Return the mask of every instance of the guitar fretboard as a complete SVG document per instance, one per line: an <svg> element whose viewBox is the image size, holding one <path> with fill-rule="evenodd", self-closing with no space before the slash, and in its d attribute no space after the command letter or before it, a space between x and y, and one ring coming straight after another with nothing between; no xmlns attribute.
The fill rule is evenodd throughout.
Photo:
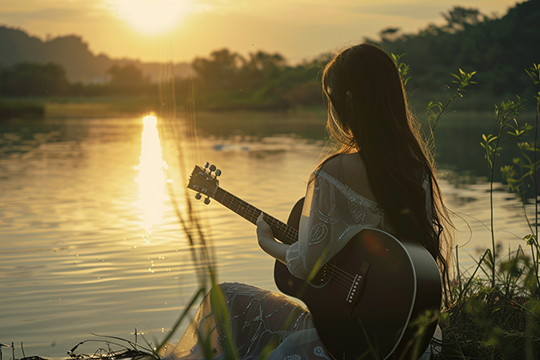
<svg viewBox="0 0 540 360"><path fill-rule="evenodd" d="M262 211L241 199L219 187L215 191L213 198L223 205L252 223L256 224L258 218ZM298 230L271 216L263 212L263 218L269 225L272 230L274 237L285 244L292 244L298 240Z"/></svg>

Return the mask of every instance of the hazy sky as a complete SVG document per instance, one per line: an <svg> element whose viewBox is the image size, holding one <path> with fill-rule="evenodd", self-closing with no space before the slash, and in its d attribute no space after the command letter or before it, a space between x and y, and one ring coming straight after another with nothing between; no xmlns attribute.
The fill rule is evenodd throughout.
<svg viewBox="0 0 540 360"><path fill-rule="evenodd" d="M0 0L0 25L20 28L43 39L63 35L76 34L82 36L95 54L104 53L115 58L125 57L136 58L146 61L190 61L197 56L207 56L211 51L225 47L243 54L258 50L282 53L291 63L313 57L323 52L331 51L361 40L365 37L376 38L380 30L390 27L399 27L405 32L413 32L431 23L443 23L441 14L454 6L473 7L486 14L504 14L508 8L516 4L516 0Z"/></svg>

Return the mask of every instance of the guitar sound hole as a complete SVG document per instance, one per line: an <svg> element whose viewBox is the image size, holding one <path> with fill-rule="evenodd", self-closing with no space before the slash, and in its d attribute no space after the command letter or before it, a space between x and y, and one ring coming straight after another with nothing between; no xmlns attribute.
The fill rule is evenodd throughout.
<svg viewBox="0 0 540 360"><path fill-rule="evenodd" d="M327 264L323 266L310 282L310 284L314 287L322 287L326 285L328 283L332 276L333 272Z"/></svg>

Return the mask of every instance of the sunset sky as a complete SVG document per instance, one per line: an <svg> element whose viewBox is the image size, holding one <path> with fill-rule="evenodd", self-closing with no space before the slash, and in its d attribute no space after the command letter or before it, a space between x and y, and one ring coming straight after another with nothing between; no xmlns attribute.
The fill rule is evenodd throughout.
<svg viewBox="0 0 540 360"><path fill-rule="evenodd" d="M412 0L14 0L0 0L0 25L20 28L44 40L50 37L73 34L81 35L95 54L104 53L114 58L126 57L139 59L143 61L190 61L197 56L207 56L211 51L226 47L243 55L258 50L281 53L291 62L301 61L361 40L365 37L376 38L380 30L390 27L399 27L405 32L414 32L430 23L443 23L441 14L454 6L473 7L486 14L504 14L508 8L516 4L515 0Z"/></svg>

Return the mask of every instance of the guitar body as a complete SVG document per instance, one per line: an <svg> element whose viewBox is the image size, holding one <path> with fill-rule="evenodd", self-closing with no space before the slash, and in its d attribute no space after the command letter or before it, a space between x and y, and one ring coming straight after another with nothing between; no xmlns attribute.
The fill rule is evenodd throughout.
<svg viewBox="0 0 540 360"><path fill-rule="evenodd" d="M277 287L285 294L301 299L308 307L312 315L318 334L325 345L336 359L355 358L412 359L420 357L427 347L435 330L436 323L429 324L423 333L423 338L413 337L416 330L414 320L427 311L439 312L441 300L441 281L437 265L428 251L419 244L399 242L396 238L378 229L364 229L353 237L345 247L309 282L292 276L282 263L276 262L274 276ZM303 198L294 207L288 222L289 226L298 227L303 202ZM332 265L340 265L338 269Z"/></svg>
<svg viewBox="0 0 540 360"><path fill-rule="evenodd" d="M335 359L416 359L426 350L437 324L432 322L419 328L416 320L428 311L439 312L442 292L440 273L435 262L427 250L419 244L399 241L388 233L377 229L364 229L356 234L343 249L308 282L292 276L285 265L276 261L274 276L277 287L284 293L300 299L308 306L320 338ZM298 241L298 227L303 205L303 198L293 208L287 224L282 222L221 188L217 180L218 171L207 163L204 168L195 165L187 187L198 192L197 199L207 195L206 204L212 198L255 225L260 214L272 229L274 237L287 245Z"/></svg>

